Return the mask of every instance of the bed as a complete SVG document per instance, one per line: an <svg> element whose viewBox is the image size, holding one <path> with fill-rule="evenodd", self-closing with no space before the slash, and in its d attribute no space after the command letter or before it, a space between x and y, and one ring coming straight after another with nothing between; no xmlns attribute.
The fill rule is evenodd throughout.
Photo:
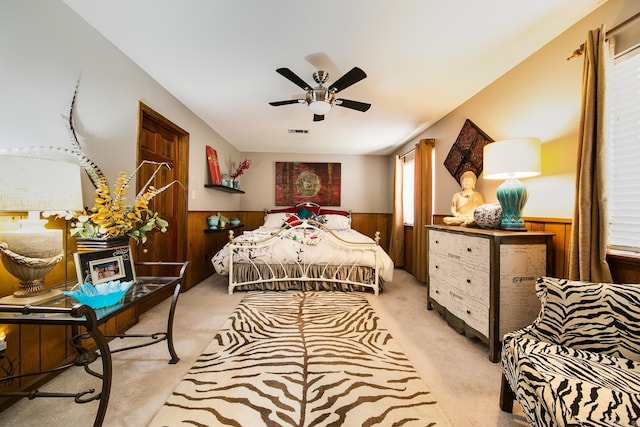
<svg viewBox="0 0 640 427"><path fill-rule="evenodd" d="M305 204L289 208L266 211L264 224L256 230L248 231L234 238L230 233L230 241L211 260L217 274L228 275L228 290L230 294L236 290L312 290L371 291L378 296L383 283L393 281L393 261L379 245L379 231L373 239L351 228L350 212L323 208L313 204Z"/></svg>

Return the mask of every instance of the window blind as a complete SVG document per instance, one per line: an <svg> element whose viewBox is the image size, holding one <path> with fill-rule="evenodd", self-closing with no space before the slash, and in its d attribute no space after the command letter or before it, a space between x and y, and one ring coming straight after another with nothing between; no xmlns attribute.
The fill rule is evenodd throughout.
<svg viewBox="0 0 640 427"><path fill-rule="evenodd" d="M607 183L608 198L607 202L609 227L608 232L608 244L610 248L640 252L640 173L638 169L640 162L640 54L640 49L636 49L614 60L607 88L610 115L608 136Z"/></svg>

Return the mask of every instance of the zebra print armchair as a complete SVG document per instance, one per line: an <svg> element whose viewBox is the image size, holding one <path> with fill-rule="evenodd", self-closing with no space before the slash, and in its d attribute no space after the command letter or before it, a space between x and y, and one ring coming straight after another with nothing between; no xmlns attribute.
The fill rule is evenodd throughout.
<svg viewBox="0 0 640 427"><path fill-rule="evenodd" d="M506 334L503 339L501 359L503 372L500 405L503 411L511 412L514 398L519 402L529 422L535 426L640 426L640 285L591 283L544 277L538 279L536 285L537 295L541 302L541 309L537 319L530 325L520 330Z"/></svg>

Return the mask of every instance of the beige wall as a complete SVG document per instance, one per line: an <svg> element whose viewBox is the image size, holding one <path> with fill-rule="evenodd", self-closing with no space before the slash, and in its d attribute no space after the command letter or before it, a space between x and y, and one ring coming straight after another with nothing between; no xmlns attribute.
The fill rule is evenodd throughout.
<svg viewBox="0 0 640 427"><path fill-rule="evenodd" d="M373 156L342 156L241 153L228 143L59 0L3 0L0 4L0 92L2 96L0 104L0 150L37 145L71 147L63 116L67 115L76 80L82 76L77 107L77 126L85 151L104 171L112 182L119 170L133 170L136 164L135 156L138 102L142 101L190 133L190 162L188 196L190 210L257 210L274 205L275 161L342 162L342 207L359 212L387 213L391 211L392 162L389 158ZM572 207L582 58L566 61L566 57L585 40L586 31L603 23L609 28L640 10L640 2L633 0L609 0L606 4L489 86L398 151L404 152L420 138L436 138L435 214L447 214L451 195L460 188L442 164L465 119L469 118L494 139L522 136L537 136L543 140L543 173L541 177L526 180L531 196L525 211L526 216L571 217ZM217 150L222 165L248 157L255 161L254 165L241 180L245 195L237 195L204 189L208 179L205 145L210 145ZM500 182L485 181L480 177L478 187L488 201L495 201L495 189ZM89 181L85 180L85 204L92 197Z"/></svg>
<svg viewBox="0 0 640 427"><path fill-rule="evenodd" d="M366 213L392 213L391 196L390 167L386 156L351 156L308 154L269 153L242 153L245 157L251 159L253 163L252 167L240 178L241 187L247 193L241 197L241 210L261 210L265 208L271 208L275 206L275 162L332 162L341 163L341 207L355 212Z"/></svg>
<svg viewBox="0 0 640 427"><path fill-rule="evenodd" d="M77 79L81 79L76 111L76 125L85 152L107 175L112 183L120 170L133 171L136 165L136 149L138 102L143 102L190 133L190 160L189 183L189 210L205 209L213 205L222 210L237 210L240 202L238 198L221 193L202 190L208 175L204 146L209 145L217 149L222 159L239 156L238 151L196 116L59 0L1 0L0 5L0 128L0 149L33 146L71 147L65 121ZM89 179L84 180L85 205L92 202L92 189ZM43 149L40 155L49 157L51 153Z"/></svg>
<svg viewBox="0 0 640 427"><path fill-rule="evenodd" d="M542 142L542 174L538 177L524 180L529 190L529 200L523 215L532 217L571 218L573 210L574 186L577 157L577 146L583 57L569 61L565 60L586 38L587 31L604 24L606 29L614 26L640 11L640 2L636 0L609 0L608 2L497 80L397 151L398 155L408 150L421 138L436 138L435 161L435 199L434 214L448 214L452 194L459 190L459 185L444 167L443 163L464 122L468 118L495 140L524 136L539 137ZM487 181L481 176L476 187L483 195L486 202L496 202L495 191L501 181Z"/></svg>
<svg viewBox="0 0 640 427"><path fill-rule="evenodd" d="M2 95L0 103L0 150L41 145L72 148L65 121L77 79L82 77L76 109L76 125L85 153L104 171L112 183L120 170L133 171L136 164L137 111L140 100L190 133L189 171L188 200L189 211L223 210L260 210L274 205L275 161L342 162L342 207L359 212L390 213L390 185L387 181L388 167L385 157L365 156L341 156L241 153L210 128L64 4L57 0L3 0L0 4L0 91ZM208 144L216 150L224 173L231 162L251 157L255 165L241 178L245 195L230 194L203 188L209 181L205 148ZM91 204L93 195L90 181L84 179L85 204ZM41 155L51 157L50 151L42 150ZM68 156L53 156L71 160Z"/></svg>

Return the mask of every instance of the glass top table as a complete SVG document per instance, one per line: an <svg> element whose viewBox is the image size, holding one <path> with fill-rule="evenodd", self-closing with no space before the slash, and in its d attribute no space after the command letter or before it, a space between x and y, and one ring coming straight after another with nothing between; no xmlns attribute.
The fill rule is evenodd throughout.
<svg viewBox="0 0 640 427"><path fill-rule="evenodd" d="M68 282L52 287L52 294L33 304L0 304L0 324L70 325L72 329L71 344L77 353L74 361L51 369L0 377L0 383L25 377L52 373L75 366L83 366L87 373L102 380L102 387L100 391L88 390L77 393L46 393L36 390L1 392L0 396L27 397L71 397L78 403L86 403L96 400L101 401L94 422L94 426L101 426L106 412L112 380L112 354L167 341L168 350L171 357L169 364L176 364L179 360L173 344L173 322L177 301L189 261L183 262L139 262L135 265L156 268L172 268L178 271L177 275L159 276L137 276L135 282L119 302L111 306L93 309L61 293L76 286L76 282ZM98 327L116 315L153 297L168 287L173 287L173 294L167 320L167 331L145 334L129 334L105 335ZM111 350L106 339L117 338L148 338L147 342ZM99 358L102 365L102 372L95 371L88 366ZM92 344L90 349L85 347L87 339Z"/></svg>
<svg viewBox="0 0 640 427"><path fill-rule="evenodd" d="M43 295L38 303L24 304L11 304L5 305L0 303L0 323L42 323L44 318L46 323L55 324L59 321L65 323L83 323L83 319L72 315L71 309L81 303L70 297L61 293L63 291L70 291L77 285L77 281L70 281L51 287L51 295ZM180 267L180 271L177 276L137 276L134 283L119 302L107 307L93 309L99 325L105 322L109 319L134 305L152 297L157 292L169 286L180 285L189 262L144 262L135 265L162 266L169 266Z"/></svg>

